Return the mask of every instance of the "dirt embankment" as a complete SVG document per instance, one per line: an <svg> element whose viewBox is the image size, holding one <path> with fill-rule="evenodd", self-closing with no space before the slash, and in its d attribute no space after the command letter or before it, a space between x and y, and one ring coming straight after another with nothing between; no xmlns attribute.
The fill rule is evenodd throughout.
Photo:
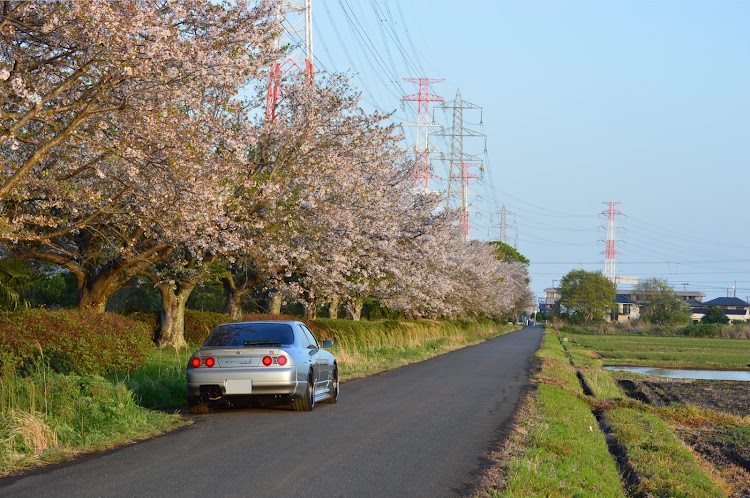
<svg viewBox="0 0 750 498"><path fill-rule="evenodd" d="M629 396L657 407L662 407L674 404L692 405L745 418L750 415L750 382L697 380L678 380L649 377L644 379L621 378L617 380ZM706 419L675 421L675 430L678 436L705 459L721 470L725 478L733 482L738 490L734 497L750 497L750 427L728 426L716 420Z"/></svg>

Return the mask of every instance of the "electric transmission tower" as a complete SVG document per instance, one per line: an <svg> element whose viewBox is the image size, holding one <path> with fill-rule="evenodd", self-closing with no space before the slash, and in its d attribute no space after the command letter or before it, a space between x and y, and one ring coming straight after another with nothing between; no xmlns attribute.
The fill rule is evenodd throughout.
<svg viewBox="0 0 750 498"><path fill-rule="evenodd" d="M269 82L267 94L266 119L272 121L276 119L278 108L282 98L281 81L286 74L293 70L304 71L306 75L308 84L314 85L312 0L304 0L304 6L294 2L286 1L279 2L276 13L276 19L279 29L279 35L275 41L275 49L280 52L282 45L282 31L286 31L293 47L287 58L275 61L271 64ZM301 34L300 22L304 24L304 39ZM300 19L299 13L304 12L304 20Z"/></svg>
<svg viewBox="0 0 750 498"><path fill-rule="evenodd" d="M616 227L615 220L616 215L622 214L621 212L615 209L615 206L621 202L603 202L608 205L608 209L600 213L608 217L607 236L605 252L605 267L604 276L614 283L617 283L616 268L616 254L618 254L615 248L615 231Z"/></svg>
<svg viewBox="0 0 750 498"><path fill-rule="evenodd" d="M515 220L515 213L507 210L503 203L500 213L500 224L498 225L499 231L499 240L504 243L509 245L508 234L508 230L510 229L515 231L516 235L513 246L517 248L517 228L513 225L508 223L508 215L512 215Z"/></svg>
<svg viewBox="0 0 750 498"><path fill-rule="evenodd" d="M467 239L470 227L469 218L470 208L469 197L474 194L469 187L470 180L482 178L470 172L470 168L479 166L480 176L484 171L484 164L478 156L469 154L464 151L464 138L486 138L485 134L470 129L464 126L464 110L482 110L482 108L464 100L458 89L454 100L443 104L442 109L451 116L451 128L435 134L437 136L450 137L450 151L447 158L442 154L442 160L447 160L448 166L445 201L446 209L450 208L454 197L459 196L459 228L463 237ZM458 190L454 187L458 181Z"/></svg>
<svg viewBox="0 0 750 498"><path fill-rule="evenodd" d="M412 126L416 126L415 162L416 166L415 171L415 188L423 188L429 191L429 179L435 177L432 173L432 168L430 164L429 157L431 151L429 144L429 128L440 126L436 122L429 123L429 102L444 102L443 97L429 93L429 85L443 82L443 79L414 78L404 78L404 81L417 84L418 86L418 93L405 96L401 99L404 101L412 101L418 103L418 108L417 121L413 122L402 123L402 125Z"/></svg>

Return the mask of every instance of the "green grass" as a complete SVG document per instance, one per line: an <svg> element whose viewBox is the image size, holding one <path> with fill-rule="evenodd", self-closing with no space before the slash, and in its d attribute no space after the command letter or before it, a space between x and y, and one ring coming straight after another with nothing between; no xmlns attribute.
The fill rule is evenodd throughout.
<svg viewBox="0 0 750 498"><path fill-rule="evenodd" d="M4 375L0 377L0 475L19 469L67 459L78 453L103 449L164 432L184 424L177 416L149 410L137 405L131 391L121 382L115 383L95 375L80 376L74 374L64 375L53 372L46 366L36 368L27 376Z"/></svg>
<svg viewBox="0 0 750 498"><path fill-rule="evenodd" d="M618 401L622 401L628 399L620 386L609 371L595 368L584 367L579 369L579 371L585 380L591 390L594 397L601 400Z"/></svg>
<svg viewBox="0 0 750 498"><path fill-rule="evenodd" d="M598 335L567 334L575 346L582 349L596 351L605 365L625 365L685 368L747 370L750 359L750 340L738 339L694 338L667 336Z"/></svg>
<svg viewBox="0 0 750 498"><path fill-rule="evenodd" d="M501 496L523 497L532 496L584 496L617 497L625 496L615 463L608 452L604 437L597 427L597 423L587 403L565 389L545 384L539 386L538 395L539 412L542 419L535 422L529 430L528 449L520 456L511 460L506 487Z"/></svg>
<svg viewBox="0 0 750 498"><path fill-rule="evenodd" d="M709 497L718 497L725 496L722 492L706 473L701 469L692 453L682 444L678 442L674 434L659 417L642 411L626 408L619 408L607 412L607 418L619 442L625 446L631 464L642 480L637 489L638 494L652 496L690 497L694 496Z"/></svg>
<svg viewBox="0 0 750 498"><path fill-rule="evenodd" d="M187 401L186 368L187 363L193 351L192 349L179 351L170 348L162 350L153 349L150 353L144 366L129 375L118 374L114 376L115 380L122 380L134 394L136 401L142 406L153 409L160 409L180 407L185 405Z"/></svg>
<svg viewBox="0 0 750 498"><path fill-rule="evenodd" d="M507 476L501 493L490 489L481 490L480 495L521 497L532 496L585 496L618 497L625 496L616 465L607 448L607 444L588 403L583 394L575 369L570 363L564 347L555 335L547 333L544 337L542 347L536 354L543 364L535 379L540 383L537 393L530 401L529 417L522 421L519 441L515 442L520 448L510 460L507 469Z"/></svg>
<svg viewBox="0 0 750 498"><path fill-rule="evenodd" d="M582 348L575 341L569 340L564 342L571 359L579 372L583 377L591 390L594 397L603 400L617 401L627 399L627 397L615 379L610 372L602 369L603 363L599 354Z"/></svg>

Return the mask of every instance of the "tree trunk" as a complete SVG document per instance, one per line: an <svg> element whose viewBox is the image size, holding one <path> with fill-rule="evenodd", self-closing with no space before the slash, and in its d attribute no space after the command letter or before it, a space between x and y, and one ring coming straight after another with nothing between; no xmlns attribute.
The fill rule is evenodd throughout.
<svg viewBox="0 0 750 498"><path fill-rule="evenodd" d="M282 299L280 295L271 295L269 302L268 313L274 315L280 315L281 311Z"/></svg>
<svg viewBox="0 0 750 498"><path fill-rule="evenodd" d="M329 306L329 310L328 314L330 319L338 319L339 317L339 313L340 301L338 298L334 298L330 300Z"/></svg>
<svg viewBox="0 0 750 498"><path fill-rule="evenodd" d="M230 276L222 279L222 281L226 297L225 307L223 312L234 320L242 320L242 310L241 303L243 296L248 292L235 286L233 278Z"/></svg>
<svg viewBox="0 0 750 498"><path fill-rule="evenodd" d="M346 308L349 314L350 319L357 321L361 320L361 315L363 304L362 300L356 299L348 301Z"/></svg>
<svg viewBox="0 0 750 498"><path fill-rule="evenodd" d="M228 315L233 319L238 320L242 320L242 312L241 303L243 298L248 292L256 287L261 282L261 276L257 273L247 271L245 274L244 282L240 285L236 284L237 275L233 273L222 279L223 286L225 291L226 299L224 313ZM280 314L280 302L279 304L279 312Z"/></svg>
<svg viewBox="0 0 750 498"><path fill-rule="evenodd" d="M122 272L106 271L96 276L92 281L79 282L79 301L78 308L91 310L98 313L104 313L107 302L110 296L124 285L130 277Z"/></svg>
<svg viewBox="0 0 750 498"><path fill-rule="evenodd" d="M311 320L315 320L317 317L317 300L313 300L310 302L305 303L304 308L304 319Z"/></svg>
<svg viewBox="0 0 750 498"><path fill-rule="evenodd" d="M159 337L157 343L157 348L162 349L168 347L172 347L176 349L182 349L187 347L184 334L185 330L184 316L185 310L185 305L192 291L197 284L197 280L188 282L178 283L175 287L167 283L156 284L160 291L162 298L162 310L160 316L160 326Z"/></svg>

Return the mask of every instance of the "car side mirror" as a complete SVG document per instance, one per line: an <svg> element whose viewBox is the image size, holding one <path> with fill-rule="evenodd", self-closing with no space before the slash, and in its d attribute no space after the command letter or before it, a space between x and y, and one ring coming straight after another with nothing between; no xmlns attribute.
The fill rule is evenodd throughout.
<svg viewBox="0 0 750 498"><path fill-rule="evenodd" d="M322 341L322 347L325 348L331 348L333 345L333 341L329 340L326 340Z"/></svg>

